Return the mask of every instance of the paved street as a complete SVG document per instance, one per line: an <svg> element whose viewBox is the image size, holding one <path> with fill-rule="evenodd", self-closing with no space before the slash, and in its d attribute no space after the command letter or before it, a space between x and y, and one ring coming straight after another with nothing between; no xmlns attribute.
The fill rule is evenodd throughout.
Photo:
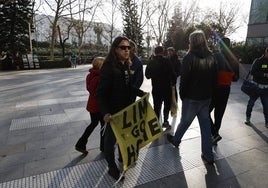
<svg viewBox="0 0 268 188"><path fill-rule="evenodd" d="M89 154L85 156L74 150L74 145L90 122L90 117L85 108L88 96L85 86L85 78L91 65L81 65L76 69L68 68L44 70L29 70L0 72L0 188L85 188L89 187L100 188L112 187L115 181L107 175L107 166L102 154L99 149L99 128L98 126L89 139L87 147ZM233 84L228 104L220 133L223 138L214 149L214 153L216 161L213 166L204 164L200 157L201 153L200 134L198 123L196 119L186 133L178 150L167 142L165 135L142 149L137 162L135 166L127 171L123 182L118 183L116 187L159 188L197 188L216 187L225 188L229 187L236 188L257 188L268 187L268 130L264 125L264 121L260 99L256 102L252 116L253 126L249 127L244 124L246 106L248 97L240 91L242 79ZM169 117L172 124L171 134L175 130L181 116L179 110L177 118ZM150 93L151 88L150 81L145 79L141 89ZM244 65L240 70L242 76L246 73ZM179 109L181 104L179 100Z"/></svg>

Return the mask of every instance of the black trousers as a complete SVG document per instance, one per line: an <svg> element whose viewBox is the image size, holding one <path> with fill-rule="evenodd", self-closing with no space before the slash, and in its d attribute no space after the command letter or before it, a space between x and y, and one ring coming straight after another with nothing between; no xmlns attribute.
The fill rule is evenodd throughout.
<svg viewBox="0 0 268 188"><path fill-rule="evenodd" d="M108 164L108 167L111 168L117 168L117 166L115 162L115 150L116 138L112 129L110 123L108 123L105 130L104 139L104 152L105 158Z"/></svg>
<svg viewBox="0 0 268 188"><path fill-rule="evenodd" d="M161 112L162 106L163 103L164 105L163 114L163 118L164 122L168 121L169 113L171 105L172 93L170 88L169 90L161 91L162 92L152 91L153 102L154 106L154 110L159 120Z"/></svg>
<svg viewBox="0 0 268 188"><path fill-rule="evenodd" d="M86 145L88 141L88 139L91 134L98 125L100 121L101 127L101 129L104 125L104 122L102 117L100 113L90 113L91 121L91 122L87 127L82 135L79 139L76 144L76 146L82 149L86 149ZM102 130L100 133L100 150L103 151L104 149L104 136L102 136L103 132Z"/></svg>
<svg viewBox="0 0 268 188"><path fill-rule="evenodd" d="M222 120L227 104L230 92L230 86L222 86L216 88L215 92L212 97L211 103L209 108L211 125L211 130L212 136L218 135L221 126ZM214 123L211 117L211 113L214 109Z"/></svg>

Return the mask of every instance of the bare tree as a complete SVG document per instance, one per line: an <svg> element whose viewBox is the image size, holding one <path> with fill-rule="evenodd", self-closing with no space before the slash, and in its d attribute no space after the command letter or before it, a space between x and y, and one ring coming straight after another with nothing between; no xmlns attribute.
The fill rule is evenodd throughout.
<svg viewBox="0 0 268 188"><path fill-rule="evenodd" d="M157 37L153 36L155 35L153 31L156 30L155 25L152 25L151 19L152 20L153 20L153 16L156 15L158 8L158 6L154 5L151 0L141 0L141 2L139 2L140 12L140 18L139 22L142 30L145 31L145 37L144 37L146 45L146 54L148 58L150 55L151 45L151 41Z"/></svg>
<svg viewBox="0 0 268 188"><path fill-rule="evenodd" d="M206 23L222 37L224 36L228 36L235 32L236 30L242 26L242 21L241 23L237 23L238 18L239 20L239 16L237 13L240 9L241 5L240 5L236 3L224 2L226 3L221 2L219 7L217 8L219 9L211 9L205 13L203 22Z"/></svg>
<svg viewBox="0 0 268 188"><path fill-rule="evenodd" d="M54 49L57 33L57 26L58 21L61 17L65 17L70 16L70 14L68 10L70 6L71 5L75 2L77 1L75 0L67 0L69 1L63 0L44 0L47 5L49 8L54 14L53 20L50 20L51 24L52 33L51 34L50 51L50 59L53 60L54 58ZM50 1L55 1L53 2Z"/></svg>
<svg viewBox="0 0 268 188"><path fill-rule="evenodd" d="M199 20L200 16L200 9L198 6L198 0L190 0L192 1L187 1L187 5L183 6L181 1L174 5L173 10L174 8L174 12L170 20L168 20L169 23L168 30L165 37L165 46L173 46L176 50L180 49L180 50L189 48L188 47L188 38L189 32L191 32L197 24Z"/></svg>
<svg viewBox="0 0 268 188"><path fill-rule="evenodd" d="M170 8L169 0L159 0L157 3L157 8L155 11L153 16L149 18L149 22L154 36L155 36L157 45L159 45L163 44L164 37L168 27L169 14ZM155 17L159 18L155 20L151 18L155 18Z"/></svg>
<svg viewBox="0 0 268 188"><path fill-rule="evenodd" d="M78 39L78 46L79 50L78 55L79 57L81 54L81 49L83 45L84 35L87 31L89 28L93 28L94 27L93 22L94 17L97 10L102 5L102 1L100 0L93 1L89 0L79 0L77 1L78 5L78 17L76 20L72 20L74 21L74 28L76 32Z"/></svg>
<svg viewBox="0 0 268 188"><path fill-rule="evenodd" d="M181 12L181 23L180 27L184 30L188 30L186 29L194 25L199 22L198 18L200 17L200 7L198 6L199 0L191 0L183 9L180 5L179 12Z"/></svg>
<svg viewBox="0 0 268 188"><path fill-rule="evenodd" d="M101 35L105 38L104 39L108 41L111 46L113 40L119 33L117 29L116 30L116 25L115 23L119 21L121 19L120 14L121 14L120 9L120 0L112 0L111 2L107 2L106 6L101 7L102 14L104 17L106 22L108 23L109 27L103 27L104 31L109 34L105 35ZM100 20L102 19L100 18L99 18ZM97 14L96 16L98 16ZM107 8L108 7L110 8Z"/></svg>
<svg viewBox="0 0 268 188"><path fill-rule="evenodd" d="M60 27L60 25L57 25L58 33L59 35L60 45L62 49L62 56L64 59L65 55L65 44L68 39L69 39L70 33L71 30L73 26L73 22L72 19L66 18L62 18L64 19L65 27L67 24L67 27L66 32L62 32L61 28L65 28L64 27Z"/></svg>

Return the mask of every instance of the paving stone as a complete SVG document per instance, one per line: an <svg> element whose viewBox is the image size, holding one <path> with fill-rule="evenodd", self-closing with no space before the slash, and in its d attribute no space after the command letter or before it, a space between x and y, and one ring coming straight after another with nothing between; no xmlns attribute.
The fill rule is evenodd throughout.
<svg viewBox="0 0 268 188"><path fill-rule="evenodd" d="M80 65L77 69L25 70L19 71L1 72L0 77L0 145L0 187L18 188L47 187L53 188L60 187L64 188L77 187L112 187L114 182L107 174L107 165L103 153L99 151L100 131L99 125L88 140L87 149L90 153L85 156L75 150L74 145L90 122L90 117L85 108L88 96L85 86L85 78L88 73L89 65ZM268 129L264 127L264 121L261 104L259 100L255 103L252 119L254 126L249 127L244 124L245 112L248 97L239 90L243 80L232 83L230 96L221 127L220 133L223 138L213 150L216 161L214 165L206 165L201 158L201 146L200 129L196 118L184 136L178 149L171 146L166 139L166 134L173 134L178 126L180 118L180 110L177 116L169 119L173 129L164 132L163 136L142 149L136 165L126 172L126 177L124 182L118 184L119 187L157 188L164 187L179 187L183 188L200 187L267 187L268 161ZM151 92L151 81L145 78L141 88L147 92ZM116 159L119 155L116 147ZM179 101L179 111L182 103ZM151 95L149 100L152 104Z"/></svg>

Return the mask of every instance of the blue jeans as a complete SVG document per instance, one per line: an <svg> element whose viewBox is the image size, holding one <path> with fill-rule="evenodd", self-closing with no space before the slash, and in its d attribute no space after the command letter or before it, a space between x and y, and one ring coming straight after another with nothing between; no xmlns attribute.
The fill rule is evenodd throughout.
<svg viewBox="0 0 268 188"><path fill-rule="evenodd" d="M173 138L176 143L180 143L183 136L189 127L196 116L197 116L199 123L201 134L201 145L202 153L209 159L213 159L212 145L211 134L211 124L209 116L209 107L211 100L212 99L202 100L193 100L186 98L182 101L181 119L177 129Z"/></svg>
<svg viewBox="0 0 268 188"><path fill-rule="evenodd" d="M265 120L265 124L268 124L268 88L264 89L260 89L260 97L263 108L263 112Z"/></svg>
<svg viewBox="0 0 268 188"><path fill-rule="evenodd" d="M251 95L248 102L246 112L246 116L247 118L251 118L251 113L253 108L256 101L259 97L259 95Z"/></svg>

